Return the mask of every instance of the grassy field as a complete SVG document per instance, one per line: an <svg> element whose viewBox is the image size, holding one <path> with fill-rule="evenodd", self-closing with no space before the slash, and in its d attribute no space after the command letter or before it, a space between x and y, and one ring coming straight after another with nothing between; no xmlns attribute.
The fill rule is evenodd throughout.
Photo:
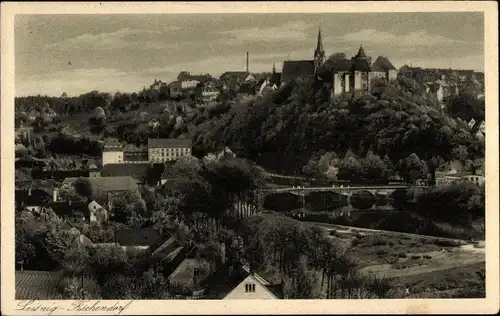
<svg viewBox="0 0 500 316"><path fill-rule="evenodd" d="M476 273L484 268L485 258L484 242L473 244L451 239L413 235L396 232L383 232L372 230L361 230L354 228L318 223L319 227L326 229L330 235L345 241L348 246L347 253L357 260L362 273L384 275L394 287L390 297L439 298L479 297L482 292L480 281ZM409 289L409 294L405 294L405 289Z"/></svg>
<svg viewBox="0 0 500 316"><path fill-rule="evenodd" d="M392 279L391 281L394 287L399 288L408 288L410 293L409 298L436 298L481 297L481 289L482 285L478 276L476 273L485 268L485 262L480 262L448 269L411 275Z"/></svg>
<svg viewBox="0 0 500 316"><path fill-rule="evenodd" d="M476 273L484 267L485 257L485 249L471 244L467 245L460 245L451 241L438 239L413 237L405 235L379 233L366 233L362 235L358 233L344 232L338 230L331 234L350 242L348 252L352 257L357 258L362 273L382 275L389 279L394 289L393 297L399 297L408 288L411 294L400 297L428 298L461 297L477 297L481 291L479 278Z"/></svg>

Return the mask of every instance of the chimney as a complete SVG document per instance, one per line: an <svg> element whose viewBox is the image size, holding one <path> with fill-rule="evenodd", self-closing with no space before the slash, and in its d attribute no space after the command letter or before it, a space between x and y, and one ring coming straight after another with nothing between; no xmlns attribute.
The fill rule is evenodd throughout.
<svg viewBox="0 0 500 316"><path fill-rule="evenodd" d="M247 52L246 55L246 72L249 72L249 52Z"/></svg>

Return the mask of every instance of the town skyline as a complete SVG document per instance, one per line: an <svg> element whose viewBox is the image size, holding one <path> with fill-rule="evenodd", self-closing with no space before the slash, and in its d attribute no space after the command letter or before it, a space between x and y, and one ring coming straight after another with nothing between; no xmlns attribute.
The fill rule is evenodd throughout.
<svg viewBox="0 0 500 316"><path fill-rule="evenodd" d="M194 74L207 73L217 77L226 71L246 71L246 53L249 52L249 72L270 72L274 63L280 72L284 60L312 59L318 30L321 26L326 57L334 53L345 53L348 58L355 55L361 44L370 57L387 56L397 69L406 64L416 67L466 69L484 72L484 26L482 13L375 13L283 14L242 14L140 15L90 15L24 16L16 18L15 30L16 70L16 96L37 95L59 96L64 92L70 97L94 90L112 93L140 91L144 86L148 87L156 79L168 82L174 81L180 71L188 71Z"/></svg>

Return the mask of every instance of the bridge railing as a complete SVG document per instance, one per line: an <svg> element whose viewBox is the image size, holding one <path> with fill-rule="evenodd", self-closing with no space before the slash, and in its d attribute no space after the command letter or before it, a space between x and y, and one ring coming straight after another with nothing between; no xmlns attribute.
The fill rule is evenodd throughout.
<svg viewBox="0 0 500 316"><path fill-rule="evenodd" d="M342 191L357 190L390 189L398 189L421 188L428 188L429 186L402 185L385 185L375 186L359 186L335 187L331 186L315 187L300 187L274 188L262 189L259 191L266 192L277 192L298 191Z"/></svg>

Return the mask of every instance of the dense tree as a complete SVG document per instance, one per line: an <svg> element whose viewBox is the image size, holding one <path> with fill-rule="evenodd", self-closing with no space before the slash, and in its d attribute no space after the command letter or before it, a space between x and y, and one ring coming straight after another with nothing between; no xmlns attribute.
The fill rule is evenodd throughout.
<svg viewBox="0 0 500 316"><path fill-rule="evenodd" d="M433 188L429 193L417 195L417 211L422 215L440 221L446 221L464 224L471 223L472 220L484 217L485 207L485 198L484 187L480 187L471 183L461 182L449 186Z"/></svg>
<svg viewBox="0 0 500 316"><path fill-rule="evenodd" d="M96 279L101 285L107 279L114 275L116 275L125 272L128 262L127 257L125 253L121 248L122 247L107 247L95 249L92 249L90 253L89 263L90 269Z"/></svg>
<svg viewBox="0 0 500 316"><path fill-rule="evenodd" d="M425 161L435 156L439 156L446 161L452 160L451 149L461 145L478 147L470 155L475 158L480 157L484 142L476 139L469 131L468 127L436 108L432 100L428 99L424 89L417 83L410 80L402 79L392 83L385 83L377 97L366 95L362 97L345 100L333 99L326 103L311 101L309 95L313 94L314 83L293 83L277 91L271 96L255 101L253 106L231 110L222 116L206 120L196 127L194 136L195 148L218 148L230 144L242 149L242 154L269 169L287 173L299 173L314 154L322 150L335 152L341 155L350 149L359 157L364 157L369 150L380 157L387 157L393 165L414 153ZM337 177L341 178L340 168Z"/></svg>
<svg viewBox="0 0 500 316"><path fill-rule="evenodd" d="M316 271L312 270L307 267L307 260L305 257L301 257L296 268L292 273L290 277L285 278L284 292L287 299L317 299L321 297L320 274Z"/></svg>
<svg viewBox="0 0 500 316"><path fill-rule="evenodd" d="M473 119L480 124L485 118L485 100L469 89L462 89L459 94L447 100L446 110L451 116L460 118L468 122Z"/></svg>
<svg viewBox="0 0 500 316"><path fill-rule="evenodd" d="M134 227L141 226L145 219L145 215L147 215L147 209L146 204L137 193L133 192L124 192L114 203L113 209L114 215L114 219L119 222L134 226Z"/></svg>
<svg viewBox="0 0 500 316"><path fill-rule="evenodd" d="M418 179L427 179L427 172L428 170L426 162L421 160L415 153L413 153L401 161L400 168L400 174L407 183L414 183Z"/></svg>

